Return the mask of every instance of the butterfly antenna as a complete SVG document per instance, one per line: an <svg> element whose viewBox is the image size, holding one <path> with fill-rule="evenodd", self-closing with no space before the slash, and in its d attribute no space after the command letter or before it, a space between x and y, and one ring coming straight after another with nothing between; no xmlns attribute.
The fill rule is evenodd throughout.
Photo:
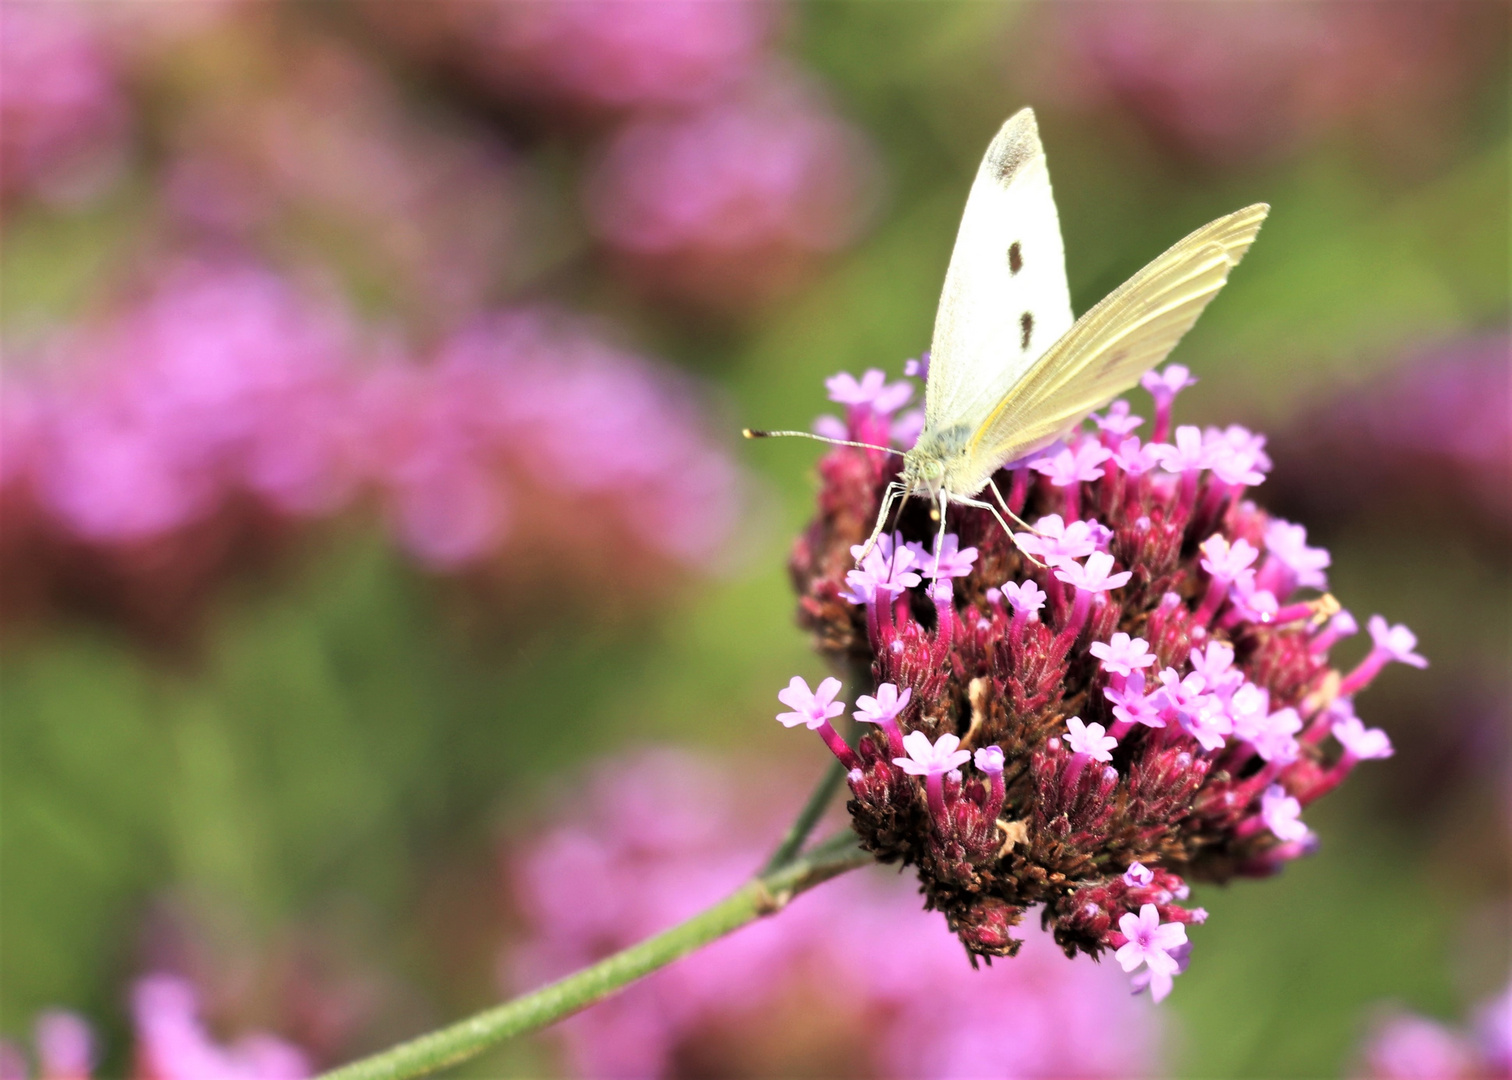
<svg viewBox="0 0 1512 1080"><path fill-rule="evenodd" d="M834 445L854 447L878 451L904 457L904 452L894 448L856 441L844 440L823 436L812 432L783 430L774 431L745 428L742 433L746 439L757 439L777 437L799 437Z"/></svg>

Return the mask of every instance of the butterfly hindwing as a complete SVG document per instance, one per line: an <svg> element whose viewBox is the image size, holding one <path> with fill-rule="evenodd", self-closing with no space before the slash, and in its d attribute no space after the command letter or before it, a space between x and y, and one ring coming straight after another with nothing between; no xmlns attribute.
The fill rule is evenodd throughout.
<svg viewBox="0 0 1512 1080"><path fill-rule="evenodd" d="M964 422L972 429L1073 323L1059 221L1033 111L1025 107L1008 120L991 143L978 170L966 204L938 308L926 394L926 423L935 428Z"/></svg>
<svg viewBox="0 0 1512 1080"><path fill-rule="evenodd" d="M1162 362L1197 319L1252 243L1270 207L1257 203L1200 228L1155 259L1088 312L1042 355L1024 377L1009 387L979 425L970 443L971 459L985 469L978 487L1001 465L1054 441L1090 413L1134 385L1145 372Z"/></svg>

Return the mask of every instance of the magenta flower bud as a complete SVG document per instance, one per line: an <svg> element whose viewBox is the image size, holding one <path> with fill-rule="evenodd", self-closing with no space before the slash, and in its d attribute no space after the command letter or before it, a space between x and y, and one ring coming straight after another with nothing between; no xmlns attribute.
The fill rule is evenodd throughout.
<svg viewBox="0 0 1512 1080"><path fill-rule="evenodd" d="M1152 441L1162 442L1169 436L1173 403L1180 391L1195 384L1197 380L1191 376L1188 368L1179 364L1169 364L1160 372L1148 372L1141 378L1141 386L1152 395L1156 408L1156 417L1152 435Z"/></svg>

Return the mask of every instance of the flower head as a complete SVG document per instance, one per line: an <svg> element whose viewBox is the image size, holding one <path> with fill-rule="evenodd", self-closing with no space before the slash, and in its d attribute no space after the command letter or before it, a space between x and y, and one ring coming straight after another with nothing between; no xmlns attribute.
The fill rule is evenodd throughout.
<svg viewBox="0 0 1512 1080"><path fill-rule="evenodd" d="M1282 841L1297 841L1305 838L1311 833L1300 819L1301 805L1297 799L1287 794L1282 786L1274 784L1266 789L1261 798L1261 817L1265 825Z"/></svg>
<svg viewBox="0 0 1512 1080"><path fill-rule="evenodd" d="M1030 467L1044 475L1051 484L1057 487L1064 487L1101 478L1105 472L1100 466L1112 456L1112 452L1097 442L1085 441L1075 449L1063 448L1055 455L1037 458Z"/></svg>
<svg viewBox="0 0 1512 1080"><path fill-rule="evenodd" d="M1066 720L1067 733L1066 742L1073 752L1079 754L1087 754L1095 761L1106 762L1112 760L1112 751L1119 744L1117 739L1105 733L1104 726L1098 723L1084 724L1078 717L1071 717Z"/></svg>
<svg viewBox="0 0 1512 1080"><path fill-rule="evenodd" d="M1415 655L1401 634L1380 644L1357 672L1344 675L1329 666L1329 634L1310 615L1331 606L1292 595L1321 568L1322 555L1245 498L1240 480L1210 460L1244 457L1256 472L1268 467L1262 438L1243 429L1181 428L1167 447L1171 397L1190 377L1171 368L1157 385L1154 447L1125 437L1113 456L1085 453L1104 475L1060 487L1055 481L1083 449L1117 437L1074 430L1048 451L1009 463L994 481L1009 511L1035 526L1008 538L988 509L967 504L948 507L950 532L973 543L976 557L958 575L927 589L908 584L860 610L844 603L845 549L864 536L896 471L864 450L837 448L820 461L825 483L818 516L794 547L791 566L802 597L799 617L835 663L869 660L873 682L913 691L894 748L889 730L868 730L854 750L862 765L848 774L852 823L867 851L916 869L922 891L974 955L1011 956L1018 947L1008 929L1034 904L1066 948L1094 955L1128 944L1120 926L1149 888L1158 925L1200 924L1203 910L1183 907L1195 882L1265 875L1318 848L1286 799L1300 808L1338 785L1360 757L1323 741L1341 699L1352 697L1392 655ZM919 513L904 513L902 529L875 552L877 565L907 550L906 573L922 578L934 532ZM1140 965L1156 997L1165 995L1185 948ZM1121 880L1136 854L1153 875L1148 887ZM959 739L976 751L977 771L960 772L966 753ZM1103 424L1123 431L1124 409L1112 409ZM925 782L902 784L904 769ZM1081 519L1083 503L1099 520Z"/></svg>
<svg viewBox="0 0 1512 1080"><path fill-rule="evenodd" d="M975 547L960 548L958 535L948 532L928 554L921 544L916 543L909 545L914 552L913 566L922 569L925 577L945 579L964 577L970 574L978 553Z"/></svg>
<svg viewBox="0 0 1512 1080"><path fill-rule="evenodd" d="M1378 728L1367 728L1357 716L1347 715L1332 724L1330 730L1334 737L1350 755L1359 760L1383 759L1392 756L1394 749L1386 732Z"/></svg>
<svg viewBox="0 0 1512 1080"><path fill-rule="evenodd" d="M904 739L904 746L908 756L893 759L893 763L910 775L921 776L938 776L953 771L973 757L971 751L958 749L961 740L953 734L943 734L933 745L922 731L912 731Z"/></svg>
<svg viewBox="0 0 1512 1080"><path fill-rule="evenodd" d="M977 749L973 757L973 762L977 769L990 775L1002 774L1004 766L1005 756L1001 748L994 746Z"/></svg>
<svg viewBox="0 0 1512 1080"><path fill-rule="evenodd" d="M1324 572L1331 564L1331 556L1326 549L1307 546L1307 527L1276 518L1270 521L1265 530L1264 543L1267 554L1288 570L1297 587L1323 589L1327 587L1327 578Z"/></svg>
<svg viewBox="0 0 1512 1080"><path fill-rule="evenodd" d="M907 403L912 398L915 388L908 382L887 383L885 373L879 369L873 368L867 370L859 381L848 372L841 372L827 379L825 383L830 401L854 407L868 407L879 415L889 416Z"/></svg>
<svg viewBox="0 0 1512 1080"><path fill-rule="evenodd" d="M1039 557L1046 565L1053 567L1060 566L1091 554L1099 548L1103 536L1096 522L1087 520L1076 521L1067 524L1059 514L1049 514L1036 521L1034 532L1023 532L1014 534L1015 541L1023 552Z"/></svg>
<svg viewBox="0 0 1512 1080"><path fill-rule="evenodd" d="M1114 440L1120 440L1131 433L1143 423L1143 417L1131 415L1129 402L1123 399L1117 399L1110 404L1106 412L1101 415L1093 414L1091 418L1099 429Z"/></svg>
<svg viewBox="0 0 1512 1080"><path fill-rule="evenodd" d="M912 688L905 688L900 695L897 686L891 683L882 683L877 688L875 696L863 695L858 698L856 703L859 707L853 714L858 721L876 724L882 724L895 720L907 705L912 695Z"/></svg>
<svg viewBox="0 0 1512 1080"><path fill-rule="evenodd" d="M1244 538L1236 539L1232 544L1221 534L1214 534L1199 547L1204 556L1199 565L1213 578L1228 582L1238 580L1257 559L1259 552Z"/></svg>
<svg viewBox="0 0 1512 1080"><path fill-rule="evenodd" d="M811 691L805 680L795 675L788 687L778 693L778 699L794 711L777 714L776 719L788 728L803 724L813 731L845 711L845 702L834 700L841 688L840 680L832 677L824 679L815 691Z"/></svg>
<svg viewBox="0 0 1512 1080"><path fill-rule="evenodd" d="M1186 366L1179 364L1169 364L1160 372L1151 371L1142 376L1140 385L1154 397L1159 404L1168 405L1181 390L1196 384L1197 380L1192 376Z"/></svg>
<svg viewBox="0 0 1512 1080"><path fill-rule="evenodd" d="M1147 667L1155 663L1157 658L1149 652L1149 645L1145 640L1120 631L1114 633L1108 642L1093 642L1089 647L1089 652L1100 660L1104 671L1113 674L1128 676L1138 669Z"/></svg>
<svg viewBox="0 0 1512 1080"><path fill-rule="evenodd" d="M1179 961L1170 954L1178 947L1187 943L1186 929L1182 923L1161 923L1156 905L1143 904L1137 915L1131 912L1123 915L1119 922L1119 930L1127 940L1115 953L1115 958L1126 973L1131 973L1145 965L1150 973L1149 987L1154 1000L1161 1001L1170 993L1174 976L1180 968Z"/></svg>
<svg viewBox="0 0 1512 1080"><path fill-rule="evenodd" d="M1054 570L1055 577L1081 591L1091 593L1103 592L1122 587L1132 578L1132 571L1113 573L1114 557L1106 552L1097 551L1089 555L1083 564L1069 562Z"/></svg>
<svg viewBox="0 0 1512 1080"><path fill-rule="evenodd" d="M1403 624L1389 625L1382 615L1372 615L1366 624L1376 650L1390 660L1421 668L1428 667L1428 661L1414 651L1417 645L1417 637Z"/></svg>
<svg viewBox="0 0 1512 1080"><path fill-rule="evenodd" d="M1212 458L1212 449L1203 439L1201 431L1193 425L1177 427L1174 444L1160 444L1151 448L1152 453L1167 472L1180 473L1200 470L1208 468Z"/></svg>
<svg viewBox="0 0 1512 1080"><path fill-rule="evenodd" d="M1015 612L1031 617L1035 616L1046 604L1046 594L1033 581L1017 582L1010 581L1004 584L1001 590L1002 595Z"/></svg>

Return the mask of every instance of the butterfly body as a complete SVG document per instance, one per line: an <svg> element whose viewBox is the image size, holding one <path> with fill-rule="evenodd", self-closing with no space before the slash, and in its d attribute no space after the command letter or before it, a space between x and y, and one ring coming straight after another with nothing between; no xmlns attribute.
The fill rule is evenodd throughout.
<svg viewBox="0 0 1512 1080"><path fill-rule="evenodd" d="M1269 208L1260 203L1210 223L1183 239L1077 320L1072 315L1058 215L1033 112L1026 107L1007 120L987 149L967 200L936 318L926 389L925 428L905 457L901 476L889 493L892 498L918 496L937 502L941 516L949 503L994 507L977 499L1001 467L1056 442L1163 360L1224 283L1257 234ZM891 504L885 499L878 530Z"/></svg>
<svg viewBox="0 0 1512 1080"><path fill-rule="evenodd" d="M885 492L867 552L880 534L895 499L921 496L935 502L943 535L946 509L953 503L1012 513L990 480L1002 466L1055 443L1164 360L1224 284L1253 241L1270 208L1255 204L1209 223L1179 241L1077 319L1071 307L1059 219L1034 115L1027 107L1008 119L988 146L969 193L944 284L935 323L926 386L924 427L914 447L905 453L901 475ZM795 435L860 446L803 432L746 432L750 435ZM976 498L986 489L994 493L996 504Z"/></svg>

